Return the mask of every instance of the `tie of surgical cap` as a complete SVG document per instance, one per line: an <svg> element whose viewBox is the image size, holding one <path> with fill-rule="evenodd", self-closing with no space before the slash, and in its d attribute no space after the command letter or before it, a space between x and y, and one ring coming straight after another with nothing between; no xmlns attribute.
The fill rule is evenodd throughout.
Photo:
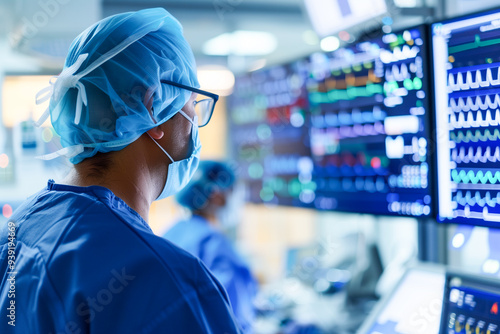
<svg viewBox="0 0 500 334"><path fill-rule="evenodd" d="M121 150L149 130L173 117L189 100L192 92L169 85L160 84L160 80L168 80L192 87L200 87L197 80L195 61L190 47L184 37L180 23L164 9L156 8L115 15L102 20L81 33L72 43L62 73L50 80L50 86L37 93L37 104L50 99L49 107L37 122L38 127L50 116L53 127L60 137L63 149L43 157L48 160L63 155L68 157L72 163L76 164L97 153Z"/></svg>

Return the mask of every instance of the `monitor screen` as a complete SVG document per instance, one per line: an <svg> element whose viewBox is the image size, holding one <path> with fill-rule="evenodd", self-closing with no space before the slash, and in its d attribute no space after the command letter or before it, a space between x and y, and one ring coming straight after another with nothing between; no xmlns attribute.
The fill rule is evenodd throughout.
<svg viewBox="0 0 500 334"><path fill-rule="evenodd" d="M329 54L313 54L310 58L310 73L307 83L310 108L310 133L311 149L314 165L313 178L316 188L312 205L315 209L391 215L426 216L431 215L431 193L429 179L429 157L428 94L425 27L415 27L343 48Z"/></svg>
<svg viewBox="0 0 500 334"><path fill-rule="evenodd" d="M357 26L365 30L370 28L374 25L381 24L374 21L370 22L370 20L387 13L387 6L385 0L305 0L305 7L309 15L312 24L317 34L322 37L334 34L342 30Z"/></svg>
<svg viewBox="0 0 500 334"><path fill-rule="evenodd" d="M392 293L381 301L363 324L357 334L377 334L381 333L388 334L438 334L441 315L442 303L445 280L444 270L440 270L437 268L416 267L408 270Z"/></svg>
<svg viewBox="0 0 500 334"><path fill-rule="evenodd" d="M500 226L500 134L498 126L500 121L500 11L495 11L436 23L432 25L436 121L438 197L438 220L443 222L464 223L489 226Z"/></svg>
<svg viewBox="0 0 500 334"><path fill-rule="evenodd" d="M311 176L313 167L308 140L307 97L305 82L308 72L307 61L303 60L289 64L256 71L236 79L234 90L228 101L232 158L237 162L239 178L243 180L246 187L246 200L252 202L296 206L309 206L313 199L315 186Z"/></svg>
<svg viewBox="0 0 500 334"><path fill-rule="evenodd" d="M500 282L498 278L494 279L487 279L484 277L475 277L458 274L447 274L440 333L445 334L471 333L488 334L499 333L500 327L500 317L499 313L500 301Z"/></svg>

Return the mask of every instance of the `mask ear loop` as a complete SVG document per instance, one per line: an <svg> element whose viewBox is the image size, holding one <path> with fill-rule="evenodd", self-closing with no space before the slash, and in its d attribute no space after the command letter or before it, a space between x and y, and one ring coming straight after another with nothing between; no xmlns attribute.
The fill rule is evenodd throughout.
<svg viewBox="0 0 500 334"><path fill-rule="evenodd" d="M180 110L179 109L179 113L185 117L192 125L196 125L194 124L194 120L195 120L197 116L194 116L192 120L184 111Z"/></svg>
<svg viewBox="0 0 500 334"><path fill-rule="evenodd" d="M146 133L160 149L166 154L173 164L175 162L165 149L154 139L149 135L150 134L146 132Z"/></svg>

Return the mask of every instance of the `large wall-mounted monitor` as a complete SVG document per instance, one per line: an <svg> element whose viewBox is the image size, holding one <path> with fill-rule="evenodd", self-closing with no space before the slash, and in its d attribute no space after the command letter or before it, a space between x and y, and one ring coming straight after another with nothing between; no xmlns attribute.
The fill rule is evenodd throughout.
<svg viewBox="0 0 500 334"><path fill-rule="evenodd" d="M489 226L500 226L500 43L500 11L491 11L432 24L432 32L437 140L438 221Z"/></svg>
<svg viewBox="0 0 500 334"><path fill-rule="evenodd" d="M415 27L343 48L329 54L313 54L310 59L310 74L307 84L310 107L310 132L311 148L314 165L313 180L316 185L312 206L317 209L389 215L402 215L419 217L431 215L431 199L429 149L433 144L429 141L428 72L425 27Z"/></svg>
<svg viewBox="0 0 500 334"><path fill-rule="evenodd" d="M246 199L251 202L296 206L309 206L314 198L315 185L312 181L312 173L313 165L311 161L308 135L309 123L307 117L308 102L305 87L305 81L308 74L308 62L304 60L289 64L256 71L236 78L234 90L228 102L232 156L238 167L238 175L246 185Z"/></svg>

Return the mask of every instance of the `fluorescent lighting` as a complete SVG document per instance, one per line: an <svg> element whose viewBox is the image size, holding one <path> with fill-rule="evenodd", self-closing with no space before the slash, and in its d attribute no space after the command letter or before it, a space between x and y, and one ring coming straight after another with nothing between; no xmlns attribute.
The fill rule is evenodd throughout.
<svg viewBox="0 0 500 334"><path fill-rule="evenodd" d="M338 38L334 36L328 36L330 37L323 38L321 41L320 46L323 51L328 52L334 51L338 49L340 45L340 42Z"/></svg>
<svg viewBox="0 0 500 334"><path fill-rule="evenodd" d="M249 72L252 72L261 69L265 67L267 63L267 60L263 58L264 59L260 59L256 61L255 61L249 69Z"/></svg>
<svg viewBox="0 0 500 334"><path fill-rule="evenodd" d="M235 79L233 73L226 68L222 66L209 65L207 66L202 66L198 68L198 80L202 89L224 96L231 94L234 85Z"/></svg>
<svg viewBox="0 0 500 334"><path fill-rule="evenodd" d="M458 233L453 237L452 242L453 247L458 249L459 248L463 246L465 242L465 237L463 233Z"/></svg>
<svg viewBox="0 0 500 334"><path fill-rule="evenodd" d="M251 56L266 55L274 52L277 47L277 38L272 34L267 32L249 31L238 30L232 33L225 33L209 40L203 45L203 52L208 55L214 55L221 56L230 55Z"/></svg>

